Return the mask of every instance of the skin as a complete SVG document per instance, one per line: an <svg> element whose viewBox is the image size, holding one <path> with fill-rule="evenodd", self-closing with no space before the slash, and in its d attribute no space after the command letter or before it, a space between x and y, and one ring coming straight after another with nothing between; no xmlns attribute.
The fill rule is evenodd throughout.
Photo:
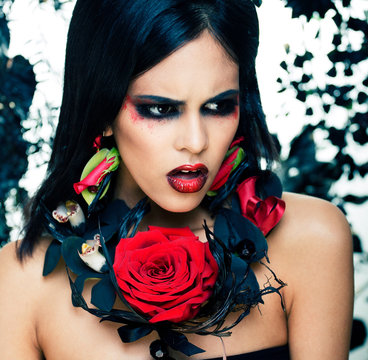
<svg viewBox="0 0 368 360"><path fill-rule="evenodd" d="M133 205L146 193L151 200L152 209L141 224L142 229L148 224L167 226L189 226L200 239L205 238L201 226L204 218L212 225L210 215L198 206L211 181L198 193L178 194L166 183L165 174L173 168L188 162L203 162L209 167L209 181L213 178L236 129L237 116L221 117L203 116L201 109L208 99L237 86L237 66L227 58L225 51L205 32L201 37L186 45L132 83L129 92L130 99L139 94L161 95L183 101L182 115L177 118L158 122L132 115L132 103L125 102L112 128L106 131L115 136L124 161L120 171L116 195ZM286 211L281 221L268 237L270 265L279 277L288 284L282 291L286 311L282 310L279 297L275 294L264 296L265 303L251 310L250 315L233 329L232 336L224 339L227 355L239 354L289 343L292 360L316 359L347 360L353 301L352 243L349 227L342 213L328 202L305 196L285 193ZM42 277L43 259L50 239L41 238L33 255L22 264L15 257L15 242L0 250L0 359L40 360L43 353L48 360L107 359L149 360L148 345L158 336L154 333L135 343L123 344L116 333L119 324L105 322L100 324L98 319L81 309L72 306L68 281L63 262L50 276ZM192 359L202 359L222 356L222 346L218 337L189 335L189 340L206 350L205 355L193 356ZM260 285L264 284L270 274L262 265L255 265L254 269ZM85 294L87 302L93 282L86 283ZM147 166L141 166L141 157L151 155ZM175 359L187 359L182 354L172 354ZM182 65L180 75L175 65ZM234 319L237 314L232 314L228 320ZM145 141L155 148L146 147ZM160 176L155 178L155 168ZM115 307L123 307L118 301Z"/></svg>
<svg viewBox="0 0 368 360"><path fill-rule="evenodd" d="M209 189L215 177L238 127L239 119L237 94L239 90L239 77L238 66L229 57L223 48L206 32L199 38L182 47L131 83L124 103L113 127L107 131L105 135L114 135L122 159L115 196L126 200L131 207L146 195L157 205L156 210L160 208L171 213L180 213L192 211L198 206ZM170 171L182 165L203 163L209 169L207 182L200 191L193 193L180 193L169 186L166 176ZM146 99L147 95L166 98L172 101L180 101L180 105L170 106L161 104L161 108L154 102ZM229 111L224 115L212 110L224 105L230 101ZM218 102L210 100L224 92L233 94ZM158 113L162 118L151 118ZM139 113L144 107L144 114ZM230 104L236 102L236 106Z"/></svg>

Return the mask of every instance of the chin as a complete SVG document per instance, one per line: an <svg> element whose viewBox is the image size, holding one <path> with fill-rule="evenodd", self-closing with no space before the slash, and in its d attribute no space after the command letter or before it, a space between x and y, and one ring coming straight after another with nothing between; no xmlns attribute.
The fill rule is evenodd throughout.
<svg viewBox="0 0 368 360"><path fill-rule="evenodd" d="M155 199L151 199L156 205L165 210L169 212L176 213L185 213L190 212L194 210L199 206L203 199L206 193L198 192L200 193L185 194L181 194L178 196L172 197L165 199L156 199L159 201L155 201Z"/></svg>

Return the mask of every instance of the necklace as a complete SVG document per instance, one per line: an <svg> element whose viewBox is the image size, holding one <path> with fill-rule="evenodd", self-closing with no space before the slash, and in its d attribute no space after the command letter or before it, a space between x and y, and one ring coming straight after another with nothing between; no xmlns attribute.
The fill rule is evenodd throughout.
<svg viewBox="0 0 368 360"><path fill-rule="evenodd" d="M277 292L281 297L280 290L285 285L262 260L268 261L266 236L280 220L286 206L280 198L282 190L278 178L270 172L265 172L257 176L247 177L231 195L231 207L220 207L216 208L213 232L209 228L204 220L203 227L207 241L200 241L189 228L166 228L149 226L147 231L136 232L138 225L136 218L141 219L148 210L145 199L141 200L132 210L121 200L115 200L109 203L102 212L93 214L86 220L80 207L75 201L67 201L51 213L44 207L44 225L54 238L46 252L43 273L45 277L54 270L60 258L64 258L71 288L73 305L81 308L104 321L121 323L118 334L123 342L133 342L157 330L160 338L150 345L150 353L154 359L169 359L168 346L189 356L205 351L187 341L185 333L195 333L201 335L228 336L231 329L247 316L252 308L261 302L264 295ZM266 285L261 289L250 265L258 261L268 268L278 287ZM85 280L92 278L100 280L92 287L91 300L93 307L88 306L82 294ZM240 314L232 324L224 326L224 320L229 313L235 311ZM128 310L113 309L117 295ZM70 271L76 275L74 282L70 276Z"/></svg>

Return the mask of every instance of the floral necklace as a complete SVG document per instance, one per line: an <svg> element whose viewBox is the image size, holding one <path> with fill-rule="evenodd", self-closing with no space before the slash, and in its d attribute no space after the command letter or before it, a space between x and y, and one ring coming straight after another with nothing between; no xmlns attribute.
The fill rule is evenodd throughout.
<svg viewBox="0 0 368 360"><path fill-rule="evenodd" d="M86 220L80 205L74 201L67 201L51 213L45 207L43 212L46 228L54 238L46 251L43 272L44 277L54 270L61 256L65 262L71 288L73 305L81 308L105 321L121 323L118 333L124 343L134 342L156 330L160 338L150 345L150 353L154 359L171 360L168 347L190 356L205 351L187 341L185 333L195 333L201 335L228 336L231 329L250 313L251 308L262 302L262 296L276 292L281 296L279 291L285 284L269 269L279 287L268 285L261 289L250 265L258 261L267 267L261 260L267 257L267 242L265 237L281 219L286 205L280 198L283 189L277 176L270 172L264 172L259 175L246 178L231 195L231 208L217 207L213 232L204 221L203 226L207 241L201 242L189 228L166 228L151 226L145 232L136 232L138 224L134 223L135 215L139 212L146 213L146 198L130 210L122 200L115 200L109 203L103 211L92 213ZM207 197L209 202L220 195L229 182L232 175L245 163L242 149L237 146L238 140L232 144ZM116 153L112 149L99 156L100 169L104 175L93 174L93 170L84 171L84 177L93 178L93 183L108 184L103 178L109 175L109 164L116 168ZM89 307L82 294L87 279L99 279L90 292L93 307ZM104 194L105 189L90 190L90 181L79 192L88 190L89 206L95 202L93 194ZM224 320L229 313L241 311L236 321L230 325L224 325ZM117 296L128 310L112 308ZM76 275L75 281L70 276L70 270ZM262 191L262 198L257 190L258 186ZM133 229L129 237L126 229ZM82 181L74 186L81 186Z"/></svg>

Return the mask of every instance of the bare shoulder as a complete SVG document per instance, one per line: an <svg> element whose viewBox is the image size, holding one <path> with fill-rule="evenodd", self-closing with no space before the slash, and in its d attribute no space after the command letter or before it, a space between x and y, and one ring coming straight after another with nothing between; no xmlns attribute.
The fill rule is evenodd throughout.
<svg viewBox="0 0 368 360"><path fill-rule="evenodd" d="M334 254L350 254L352 251L352 245L350 227L343 213L336 206L325 200L303 195L291 193L286 193L282 196L286 204L286 208L285 213L272 238L280 248L287 252L294 254L298 254L301 258L318 259L327 256L324 260L325 263L333 259Z"/></svg>
<svg viewBox="0 0 368 360"><path fill-rule="evenodd" d="M298 283L304 278L312 277L316 275L315 271L323 265L326 274L345 269L351 268L352 250L352 244L350 228L348 223L343 213L334 205L324 200L308 196L290 193L285 193L283 197L286 203L286 208L284 216L269 242L277 249L276 254L282 256L282 262L285 267L284 272L288 273L289 281L294 281ZM314 281L324 278L319 275ZM309 267L311 271L304 271Z"/></svg>
<svg viewBox="0 0 368 360"><path fill-rule="evenodd" d="M273 250L283 279L289 284L285 289L286 308L288 317L289 340L292 356L299 359L321 358L326 359L346 359L348 353L353 301L353 279L352 242L350 228L344 215L338 208L329 202L308 196L286 193L283 197L286 203L286 209L283 219L270 236L269 241Z"/></svg>
<svg viewBox="0 0 368 360"><path fill-rule="evenodd" d="M11 242L4 246L0 251L0 333L2 334L0 338L0 358L8 359L12 358L23 359L39 359L41 354L38 348L37 335L36 331L37 325L37 317L39 300L42 296L42 280L43 256L47 248L49 241L43 238L36 247L32 257L27 257L21 262L17 256L17 246L19 246L19 242Z"/></svg>
<svg viewBox="0 0 368 360"><path fill-rule="evenodd" d="M12 242L5 245L0 251L0 282L7 285L9 290L18 288L22 288L24 293L24 291L28 290L30 294L36 290L34 285L42 281L42 273L44 257L45 253L50 242L50 240L46 238L42 238L35 246L34 250L31 256L25 256L21 262L17 256L17 251L20 241Z"/></svg>
<svg viewBox="0 0 368 360"><path fill-rule="evenodd" d="M350 236L350 229L345 217L341 210L331 203L327 201L313 197L291 193L285 193L283 197L286 203L286 209L284 219L284 227L286 227L296 235L302 239L308 238L312 242L311 235L314 237L324 237L326 242L332 241L335 245Z"/></svg>
<svg viewBox="0 0 368 360"><path fill-rule="evenodd" d="M36 299L42 296L42 286L43 280L42 273L45 253L52 239L45 238L41 238L35 246L31 256L25 256L21 261L16 254L21 241L11 242L5 245L0 251L0 287L5 289L7 294L11 293L15 296L11 300L11 304L17 305L21 305L22 302L26 301L28 306L31 305L31 301ZM9 297L1 296L1 301L9 301ZM0 294L4 294L1 290ZM18 293L22 296L17 296Z"/></svg>
<svg viewBox="0 0 368 360"><path fill-rule="evenodd" d="M32 256L26 257L25 256L24 261L20 261L17 256L17 250L20 245L21 240L10 242L0 249L0 265L1 263L0 271L4 271L9 272L12 270L16 269L20 270L13 275L21 275L25 272L27 272L29 276L33 271L37 271L42 261L48 246L50 243L51 239L45 237L40 239L38 243L35 246Z"/></svg>

